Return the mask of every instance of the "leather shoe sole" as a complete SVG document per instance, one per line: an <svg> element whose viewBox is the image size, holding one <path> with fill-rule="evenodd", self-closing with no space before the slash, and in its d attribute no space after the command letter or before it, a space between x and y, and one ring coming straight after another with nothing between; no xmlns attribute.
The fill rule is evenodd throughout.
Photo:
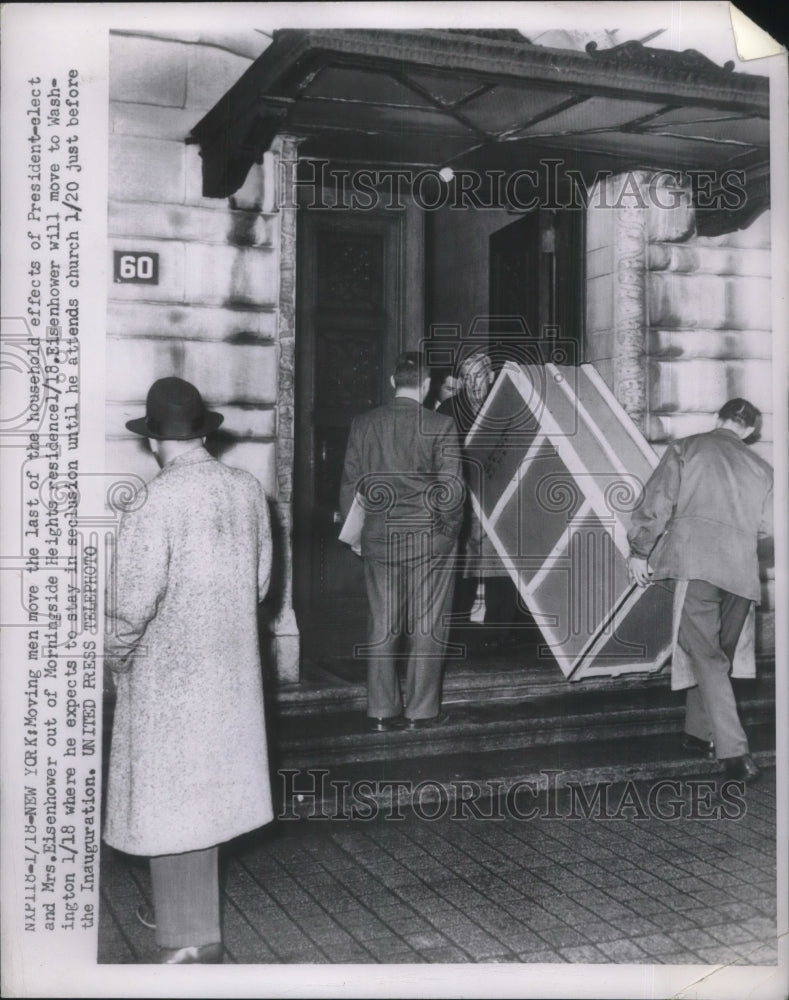
<svg viewBox="0 0 789 1000"><path fill-rule="evenodd" d="M220 964L222 960L223 946L221 942L217 942L198 946L191 946L174 949L159 948L159 964Z"/></svg>
<svg viewBox="0 0 789 1000"><path fill-rule="evenodd" d="M406 728L410 730L414 730L426 728L434 728L446 724L450 718L449 714L445 712L439 712L436 716L425 718L406 719Z"/></svg>
<svg viewBox="0 0 789 1000"><path fill-rule="evenodd" d="M368 717L366 727L368 732L376 733L387 732L402 728L404 724L403 716L399 716L386 717L382 718L378 717Z"/></svg>

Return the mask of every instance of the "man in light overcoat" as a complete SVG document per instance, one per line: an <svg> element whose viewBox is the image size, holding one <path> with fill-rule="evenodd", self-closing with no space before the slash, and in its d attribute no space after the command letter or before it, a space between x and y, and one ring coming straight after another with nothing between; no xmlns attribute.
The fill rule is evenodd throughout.
<svg viewBox="0 0 789 1000"><path fill-rule="evenodd" d="M724 765L728 779L755 781L760 772L749 754L748 741L740 721L729 675L742 628L754 603L760 600L757 539L772 533L773 507L773 469L743 442L754 434L760 413L748 400L731 399L720 409L715 430L671 442L646 486L642 504L634 512L629 533L631 579L643 587L653 580L670 579L676 581L675 613L676 655L689 665L694 685L688 689L685 720L686 747L711 748Z"/></svg>
<svg viewBox="0 0 789 1000"><path fill-rule="evenodd" d="M155 928L160 961L169 964L222 961L216 846L271 821L272 810L257 625L257 605L268 589L271 564L271 531L266 497L253 475L220 464L203 448L204 436L219 427L223 416L207 410L195 386L173 377L158 380L149 391L145 417L127 422L128 429L147 438L162 469L121 518L116 561L117 590L108 610L115 629L107 660L116 677L117 693L109 771L104 840L124 853L149 856L155 911L147 922Z"/></svg>

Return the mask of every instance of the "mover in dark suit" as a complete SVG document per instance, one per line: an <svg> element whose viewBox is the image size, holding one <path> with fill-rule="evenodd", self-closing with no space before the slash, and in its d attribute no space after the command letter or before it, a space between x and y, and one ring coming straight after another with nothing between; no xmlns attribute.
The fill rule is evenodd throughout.
<svg viewBox="0 0 789 1000"><path fill-rule="evenodd" d="M451 610L457 539L463 517L464 490L457 434L453 420L421 406L430 385L430 373L418 351L400 354L391 380L396 394L392 402L353 419L345 458L340 500L343 515L347 517L356 496L364 509L361 548L369 606L368 644L365 649L368 661L368 729L384 731L406 725L412 728L439 724L447 718L440 711L441 672ZM396 667L398 658L407 660L406 689L402 697Z"/></svg>
<svg viewBox="0 0 789 1000"><path fill-rule="evenodd" d="M748 753L748 741L741 725L729 676L737 642L753 602L760 601L757 538L772 533L773 470L743 442L754 433L760 414L746 399L732 399L720 409L715 430L671 442L646 486L643 502L633 515L629 535L631 578L642 587L652 580L673 579L684 589L678 625L678 646L689 662L696 685L688 690L685 733L692 743L704 747L713 743L717 757L724 762L728 778L754 781L760 772Z"/></svg>

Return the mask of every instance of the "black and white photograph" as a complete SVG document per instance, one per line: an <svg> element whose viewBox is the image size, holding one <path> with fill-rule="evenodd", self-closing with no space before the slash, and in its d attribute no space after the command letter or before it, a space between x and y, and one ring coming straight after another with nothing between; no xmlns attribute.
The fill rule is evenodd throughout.
<svg viewBox="0 0 789 1000"><path fill-rule="evenodd" d="M4 996L609 996L783 999L787 994L787 436L788 311L787 54L776 23L727 3L563 3L476 4L10 4L3 10L2 579Z"/></svg>

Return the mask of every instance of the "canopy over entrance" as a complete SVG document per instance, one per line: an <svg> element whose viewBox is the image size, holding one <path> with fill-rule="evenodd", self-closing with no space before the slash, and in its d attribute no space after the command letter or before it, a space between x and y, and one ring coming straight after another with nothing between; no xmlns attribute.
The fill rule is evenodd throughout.
<svg viewBox="0 0 789 1000"><path fill-rule="evenodd" d="M301 137L300 156L376 166L510 172L535 168L552 157L590 184L599 173L637 169L705 172L703 183L695 185L699 231L713 233L743 226L768 203L769 101L767 78L734 72L732 62L720 67L695 50L680 52L649 47L635 41L602 50L591 41L583 52L534 45L516 31L285 30L276 32L271 45L191 132L203 156L203 193L210 197L229 197L241 186L252 164L259 161L278 131ZM719 198L732 171L741 171L746 198Z"/></svg>

